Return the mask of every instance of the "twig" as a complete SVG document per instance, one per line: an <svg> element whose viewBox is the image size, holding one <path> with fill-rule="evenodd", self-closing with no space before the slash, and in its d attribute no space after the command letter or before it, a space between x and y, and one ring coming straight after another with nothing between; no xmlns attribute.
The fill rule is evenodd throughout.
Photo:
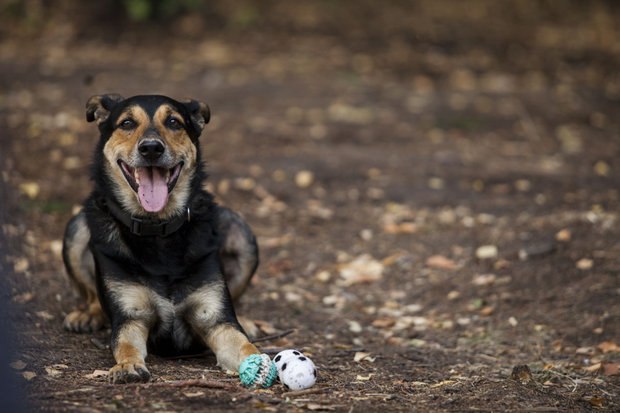
<svg viewBox="0 0 620 413"><path fill-rule="evenodd" d="M309 389L303 390L293 391L282 393L282 396L287 397L295 397L304 395L320 393L326 390L324 389L326 388L315 388L313 389Z"/></svg>
<svg viewBox="0 0 620 413"><path fill-rule="evenodd" d="M211 380L199 379L193 379L189 380L183 380L164 382L140 383L128 383L123 386L130 387L148 388L155 387L157 388L166 387L176 388L181 387L200 387L241 391L247 391L244 388L231 384Z"/></svg>
<svg viewBox="0 0 620 413"><path fill-rule="evenodd" d="M519 111L522 118L524 127L529 135L534 138L535 141L540 141L541 138L535 123L529 113L525 106L519 101Z"/></svg>
<svg viewBox="0 0 620 413"><path fill-rule="evenodd" d="M253 343L265 341L268 341L277 339L282 338L292 333L296 332L296 329L290 329L283 332L277 334L269 335L257 338L252 340Z"/></svg>

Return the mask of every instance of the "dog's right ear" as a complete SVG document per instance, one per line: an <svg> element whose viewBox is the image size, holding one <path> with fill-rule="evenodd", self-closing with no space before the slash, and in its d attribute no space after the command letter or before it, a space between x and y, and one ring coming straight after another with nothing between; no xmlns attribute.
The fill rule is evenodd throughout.
<svg viewBox="0 0 620 413"><path fill-rule="evenodd" d="M106 94L104 95L96 95L89 98L86 105L86 118L88 122L96 121L98 125L107 120L113 107L124 99L120 94Z"/></svg>

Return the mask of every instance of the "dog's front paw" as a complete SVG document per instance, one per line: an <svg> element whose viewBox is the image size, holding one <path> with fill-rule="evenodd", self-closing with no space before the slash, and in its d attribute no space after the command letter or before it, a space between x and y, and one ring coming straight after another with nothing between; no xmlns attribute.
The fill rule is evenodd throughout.
<svg viewBox="0 0 620 413"><path fill-rule="evenodd" d="M72 312L65 317L63 325L66 330L81 333L88 333L96 331L103 327L105 320L103 313L99 312L77 310Z"/></svg>
<svg viewBox="0 0 620 413"><path fill-rule="evenodd" d="M137 362L139 363L120 363L109 370L109 379L111 383L116 384L140 382L147 382L150 378L150 373L144 363Z"/></svg>

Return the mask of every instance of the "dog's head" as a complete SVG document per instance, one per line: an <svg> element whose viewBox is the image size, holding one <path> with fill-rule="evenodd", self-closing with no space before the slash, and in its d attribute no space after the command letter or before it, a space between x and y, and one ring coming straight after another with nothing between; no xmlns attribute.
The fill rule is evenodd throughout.
<svg viewBox="0 0 620 413"><path fill-rule="evenodd" d="M203 103L192 100L180 102L164 96L154 95L137 96L125 99L119 95L95 95L87 101L86 116L89 122L96 121L101 133L101 139L97 154L103 174L121 205L132 214L138 216L151 215L164 219L183 212L201 167L198 143L198 138L210 117L209 107Z"/></svg>

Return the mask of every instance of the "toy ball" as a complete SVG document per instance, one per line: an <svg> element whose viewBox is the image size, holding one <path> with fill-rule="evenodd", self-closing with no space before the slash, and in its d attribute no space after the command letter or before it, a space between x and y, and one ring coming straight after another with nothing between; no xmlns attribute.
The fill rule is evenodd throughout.
<svg viewBox="0 0 620 413"><path fill-rule="evenodd" d="M301 390L309 388L314 385L317 376L315 364L302 353L296 350L284 350L276 355L274 361L280 381L291 390Z"/></svg>
<svg viewBox="0 0 620 413"><path fill-rule="evenodd" d="M271 386L277 376L277 370L274 363L267 354L253 354L244 359L239 368L239 374L241 382L246 386L252 389L261 388L266 388Z"/></svg>

